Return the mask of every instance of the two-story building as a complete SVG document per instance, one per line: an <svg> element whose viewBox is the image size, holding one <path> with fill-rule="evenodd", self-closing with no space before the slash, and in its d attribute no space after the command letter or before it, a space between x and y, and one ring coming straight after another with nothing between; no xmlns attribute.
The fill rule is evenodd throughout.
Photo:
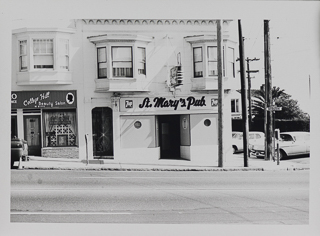
<svg viewBox="0 0 320 236"><path fill-rule="evenodd" d="M86 159L111 159L118 162L145 163L156 163L163 159L178 159L215 165L218 160L218 108L217 37L216 20L158 19L86 19L69 21L64 27L38 27L27 26L14 29L12 39L12 121L11 130L12 135L24 138L28 141L30 155ZM231 141L231 93L239 80L235 61L237 52L236 33L229 30L229 26L235 22L223 19L223 69L224 91L223 121L224 135L223 139L226 154L232 154Z"/></svg>

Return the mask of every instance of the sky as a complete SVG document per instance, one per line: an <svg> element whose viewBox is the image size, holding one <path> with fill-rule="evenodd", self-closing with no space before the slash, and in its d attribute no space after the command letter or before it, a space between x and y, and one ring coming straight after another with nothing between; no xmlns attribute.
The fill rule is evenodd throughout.
<svg viewBox="0 0 320 236"><path fill-rule="evenodd" d="M318 38L316 29L319 23L315 19L313 14L308 17L297 17L298 13L302 9L293 9L291 13L280 17L269 18L270 36L271 71L272 77L272 85L279 87L292 96L293 99L297 100L302 110L306 112L310 111L310 97L309 80L312 85L312 80L317 78L317 72L318 52ZM264 23L263 19L254 20L252 19L245 19L241 21L243 33L245 40L244 46L245 50L245 57L250 59L259 58L259 61L250 62L250 70L259 70L259 73L251 74L252 78L252 88L258 88L265 82L264 53Z"/></svg>

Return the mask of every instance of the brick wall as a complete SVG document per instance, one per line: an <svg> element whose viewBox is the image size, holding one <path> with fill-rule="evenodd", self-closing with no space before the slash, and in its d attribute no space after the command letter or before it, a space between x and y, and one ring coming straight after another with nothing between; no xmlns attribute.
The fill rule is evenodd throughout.
<svg viewBox="0 0 320 236"><path fill-rule="evenodd" d="M79 148L77 147L49 147L45 148L42 148L42 157L59 158L64 158L79 159Z"/></svg>

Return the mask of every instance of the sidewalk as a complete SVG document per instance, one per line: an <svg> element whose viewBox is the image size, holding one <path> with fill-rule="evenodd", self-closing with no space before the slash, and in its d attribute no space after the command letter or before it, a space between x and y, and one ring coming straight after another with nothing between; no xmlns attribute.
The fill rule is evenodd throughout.
<svg viewBox="0 0 320 236"><path fill-rule="evenodd" d="M21 161L19 169L57 170L95 170L124 171L264 171L287 170L309 170L309 162L305 163L298 163L288 160L280 161L279 165L273 161L266 161L263 159L259 159L252 157L248 159L248 167L244 167L243 154L236 154L227 157L227 160L223 163L223 167L218 167L218 163L209 166L202 163L195 163L184 160L160 160L156 163L143 164L131 163L127 163L125 162L121 163L114 160L90 160L88 165L85 160L57 158L50 158L34 156L30 156L28 161Z"/></svg>

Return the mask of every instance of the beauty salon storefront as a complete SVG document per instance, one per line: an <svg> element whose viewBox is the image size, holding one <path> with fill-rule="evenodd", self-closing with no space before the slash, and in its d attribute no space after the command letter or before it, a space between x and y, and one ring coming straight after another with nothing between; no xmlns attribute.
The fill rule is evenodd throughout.
<svg viewBox="0 0 320 236"><path fill-rule="evenodd" d="M120 97L119 119L120 133L120 149L119 156L128 160L155 163L159 160L164 159L187 160L194 162L213 162L217 161L218 153L218 109L217 105L218 101L217 96L211 95L193 95L195 96L145 97Z"/></svg>
<svg viewBox="0 0 320 236"><path fill-rule="evenodd" d="M61 91L49 91L12 91L11 96L11 105L12 109L11 120L11 137L16 136L20 138L23 138L27 141L29 149L29 155L49 157L79 158L78 141L77 106L77 94L75 90Z"/></svg>

